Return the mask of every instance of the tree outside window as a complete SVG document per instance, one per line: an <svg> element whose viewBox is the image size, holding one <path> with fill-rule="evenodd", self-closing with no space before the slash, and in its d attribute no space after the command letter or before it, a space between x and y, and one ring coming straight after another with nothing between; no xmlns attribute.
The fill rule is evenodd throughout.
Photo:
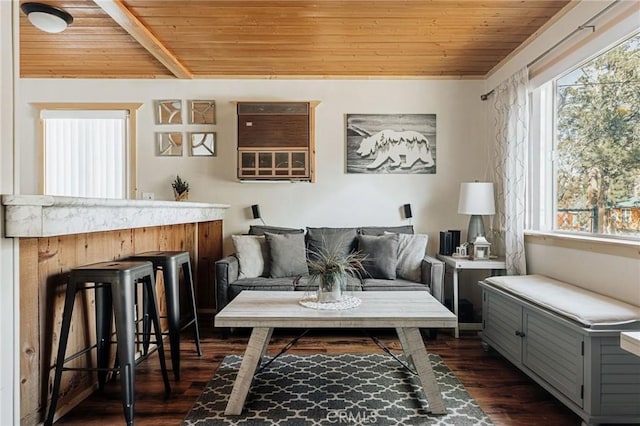
<svg viewBox="0 0 640 426"><path fill-rule="evenodd" d="M557 214L556 219L556 229L611 234L640 236L640 35L639 33L601 55L584 64L556 81L556 145L555 162Z"/></svg>

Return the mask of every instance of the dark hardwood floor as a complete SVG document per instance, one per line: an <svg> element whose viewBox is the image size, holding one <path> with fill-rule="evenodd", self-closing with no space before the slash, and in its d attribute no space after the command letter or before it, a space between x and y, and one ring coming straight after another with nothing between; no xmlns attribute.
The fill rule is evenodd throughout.
<svg viewBox="0 0 640 426"><path fill-rule="evenodd" d="M518 425L575 426L582 424L580 419L544 390L495 352L484 352L477 336L463 334L460 339L455 339L445 332L440 332L435 340L425 340L428 351L438 353L496 425ZM226 340L221 339L217 330L206 329L202 331L203 357L197 357L190 334L184 334L181 350L181 381L176 383L170 373L172 393L169 399L164 399L162 382L157 354L153 354L138 366L136 373L136 425L179 425L225 355L243 353L249 334L241 332ZM124 425L119 389L119 380L108 384L104 393L96 392L56 423L63 425ZM298 354L313 353L358 353L381 351L369 338L356 331L314 330L298 342L289 352ZM282 330L275 333L268 350L268 354L275 354L299 332L295 330ZM376 329L375 334L390 348L399 351L401 347L394 334Z"/></svg>

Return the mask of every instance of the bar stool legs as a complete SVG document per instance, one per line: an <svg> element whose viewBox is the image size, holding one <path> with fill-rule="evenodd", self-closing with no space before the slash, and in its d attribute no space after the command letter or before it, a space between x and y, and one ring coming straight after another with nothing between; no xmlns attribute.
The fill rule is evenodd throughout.
<svg viewBox="0 0 640 426"><path fill-rule="evenodd" d="M148 261L152 262L156 271L161 270L163 274L167 312L168 331L172 363L175 379L180 381L180 331L193 325L195 343L198 356L202 355L194 287L189 252L157 251L143 253L132 256L129 260ZM180 269L182 269L188 300L193 317L181 327L180 302L180 286L179 275ZM148 333L148 325L145 325L145 333Z"/></svg>
<svg viewBox="0 0 640 426"><path fill-rule="evenodd" d="M104 285L96 284L95 291L95 304L96 326L97 366L98 387L101 392L106 382L107 374L109 371L109 350L111 337L112 317L112 295L108 288ZM57 360L61 359L59 351ZM64 357L64 353L61 355Z"/></svg>
<svg viewBox="0 0 640 426"><path fill-rule="evenodd" d="M154 289L155 285L154 270L150 262L104 262L77 268L71 271L66 291L60 339L57 355L51 401L45 425L53 424L60 388L62 372L69 369L64 367L65 362L94 348L97 350L97 368L86 368L86 370L97 370L99 388L103 390L108 371L114 371L108 367L112 317L115 313L118 367L121 378L121 394L124 414L127 425L132 425L134 420L135 404L135 352L136 334L135 303L136 283L141 281L144 286L144 293L149 293L148 302L149 315L153 326L166 394L170 394L170 387L165 360L156 299ZM65 360L66 351L76 293L81 290L95 289L96 323L96 344Z"/></svg>

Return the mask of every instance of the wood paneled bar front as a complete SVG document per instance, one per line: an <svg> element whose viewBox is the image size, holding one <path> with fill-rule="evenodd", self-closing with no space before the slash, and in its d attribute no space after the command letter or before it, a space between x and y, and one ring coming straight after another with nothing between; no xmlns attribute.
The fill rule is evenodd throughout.
<svg viewBox="0 0 640 426"><path fill-rule="evenodd" d="M195 279L198 314L210 316L216 312L214 262L222 257L222 224L227 205L206 203L136 200L117 200L29 195L4 195L1 200L5 210L4 237L19 239L21 421L21 425L34 425L42 422L51 396L49 383L53 373L64 302L64 293L68 272L74 267L97 262L123 259L133 254L156 250L188 251L191 255ZM81 350L93 343L95 337L93 295L89 292L77 296L67 354ZM64 374L57 416L63 415L96 389L96 375L89 372L71 371ZM95 365L95 350L68 363L68 368ZM157 282L159 294L164 292L161 273ZM160 295L161 316L165 311L164 298Z"/></svg>

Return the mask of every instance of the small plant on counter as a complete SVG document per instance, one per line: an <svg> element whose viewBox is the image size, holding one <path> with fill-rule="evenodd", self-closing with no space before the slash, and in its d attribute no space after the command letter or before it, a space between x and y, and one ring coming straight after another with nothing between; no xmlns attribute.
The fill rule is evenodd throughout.
<svg viewBox="0 0 640 426"><path fill-rule="evenodd" d="M181 179L179 175L176 175L176 177L172 184L172 189L173 187L174 194L176 201L182 201L188 199L189 188L189 184L185 180Z"/></svg>

